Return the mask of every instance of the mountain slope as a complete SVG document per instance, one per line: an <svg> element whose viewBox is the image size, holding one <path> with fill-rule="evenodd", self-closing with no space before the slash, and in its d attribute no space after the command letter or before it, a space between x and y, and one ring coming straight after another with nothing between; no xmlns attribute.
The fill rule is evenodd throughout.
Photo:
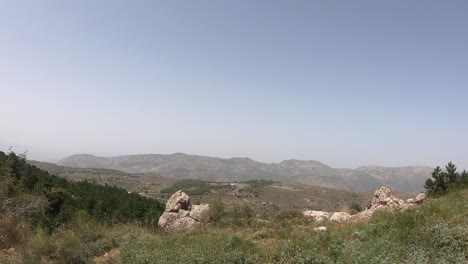
<svg viewBox="0 0 468 264"><path fill-rule="evenodd" d="M67 167L45 162L41 162L32 160L27 160L28 163L48 172L66 179L70 181L80 181L87 180L102 185L116 186L127 190L127 191L139 193L141 195L157 199L160 199L159 194L159 190L167 188L180 181L180 180L172 178L164 177L156 173L145 173L131 174L116 170L108 169Z"/></svg>
<svg viewBox="0 0 468 264"><path fill-rule="evenodd" d="M405 192L415 192L422 191L424 182L430 175L432 168L420 166L410 167L396 167L392 168L376 166L366 166L353 170L332 168L317 161L287 160L280 163L261 163L248 158L235 158L225 159L176 153L169 155L153 154L110 157L101 157L85 154L73 155L58 162L59 165L81 168L101 168L117 170L129 173L157 173L167 177L181 179L195 179L226 182L262 179L306 184L324 187L363 191L374 189L383 185L391 186Z"/></svg>

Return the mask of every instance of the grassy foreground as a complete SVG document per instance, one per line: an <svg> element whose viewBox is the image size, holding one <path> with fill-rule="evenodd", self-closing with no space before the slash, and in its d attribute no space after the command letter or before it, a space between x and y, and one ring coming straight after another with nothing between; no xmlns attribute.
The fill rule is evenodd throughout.
<svg viewBox="0 0 468 264"><path fill-rule="evenodd" d="M0 253L0 263L468 263L468 189L451 192L440 198L429 200L422 205L399 213L377 213L369 223L328 224L328 231L313 231L314 223L309 223L299 214L292 212L270 222L258 222L252 221L248 224L236 225L226 223L187 233L167 234L130 224L107 226L94 221L85 213L79 214L73 222L59 229L52 236L39 231L28 235L22 244L11 250Z"/></svg>

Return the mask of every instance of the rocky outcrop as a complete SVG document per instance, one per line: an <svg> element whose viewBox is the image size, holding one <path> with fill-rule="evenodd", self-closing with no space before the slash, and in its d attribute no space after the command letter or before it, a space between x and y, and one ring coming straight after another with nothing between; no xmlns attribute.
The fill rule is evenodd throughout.
<svg viewBox="0 0 468 264"><path fill-rule="evenodd" d="M329 220L330 213L322 211L307 210L303 212L304 216L312 218L313 221L316 222L323 222Z"/></svg>
<svg viewBox="0 0 468 264"><path fill-rule="evenodd" d="M424 192L417 195L415 199L408 199L405 201L401 199L397 198L392 195L391 190L387 187L381 187L374 192L374 196L371 202L365 211L359 213L353 216L353 220L359 221L362 220L368 220L372 216L374 212L378 210L397 211L405 210L411 207L421 203L427 196Z"/></svg>
<svg viewBox="0 0 468 264"><path fill-rule="evenodd" d="M352 216L347 213L343 212L327 212L319 211L307 210L303 212L304 216L312 218L314 222L324 222L328 220L335 222L362 221L365 221L371 218L375 211L379 210L396 211L404 210L411 207L416 205L422 203L427 197L426 193L421 193L417 195L415 199L409 199L405 201L394 196L389 188L384 186L376 190L371 201L367 207L365 211L360 212Z"/></svg>
<svg viewBox="0 0 468 264"><path fill-rule="evenodd" d="M159 220L158 225L163 231L170 232L188 230L192 229L195 227L209 222L209 205L205 204L201 205L197 205L191 206L190 199L188 195L180 190L171 195L172 196L167 200L165 211L162 215Z"/></svg>
<svg viewBox="0 0 468 264"><path fill-rule="evenodd" d="M369 204L368 209L377 209L383 207L397 207L405 203L406 202L401 199L397 198L392 195L391 191L387 186L386 188L385 186L378 189L374 192L374 196L372 200L370 206Z"/></svg>
<svg viewBox="0 0 468 264"><path fill-rule="evenodd" d="M330 220L332 222L338 222L340 223L350 221L352 216L349 214L345 212L335 212L331 215Z"/></svg>

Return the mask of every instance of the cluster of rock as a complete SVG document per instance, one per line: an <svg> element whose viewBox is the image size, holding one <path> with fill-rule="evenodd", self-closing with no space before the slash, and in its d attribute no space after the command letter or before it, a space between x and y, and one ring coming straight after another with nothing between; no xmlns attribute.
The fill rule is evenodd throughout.
<svg viewBox="0 0 468 264"><path fill-rule="evenodd" d="M304 216L309 217L315 222L323 223L327 221L334 222L342 222L355 221L366 220L370 218L376 210L383 210L396 211L403 210L420 203L427 198L427 194L423 193L418 194L415 199L408 199L407 201L397 198L392 195L391 190L387 187L381 187L374 192L374 195L372 200L368 206L365 211L360 212L354 215L351 215L345 212L330 212L307 210L303 212ZM324 230L323 228L316 230Z"/></svg>
<svg viewBox="0 0 468 264"><path fill-rule="evenodd" d="M328 212L311 210L307 210L303 212L304 216L311 218L313 222L317 222L322 223L329 221L334 222L346 222L352 219L352 215L349 214L345 212Z"/></svg>
<svg viewBox="0 0 468 264"><path fill-rule="evenodd" d="M320 222L322 223L328 221L341 222L345 222L350 220L351 219L351 215L345 212L329 212L310 210L308 210L303 213L306 217L310 217L315 222Z"/></svg>
<svg viewBox="0 0 468 264"><path fill-rule="evenodd" d="M403 200L393 196L390 189L386 187L381 187L374 192L373 198L366 210L353 215L343 212L330 212L307 210L303 212L304 216L311 218L314 222L323 223L328 221L333 222L339 222L360 221L368 219L372 216L375 211L380 210L399 211L420 203L428 197L424 192L419 194L413 199ZM163 231L169 232L194 229L192 228L208 223L210 219L209 204L195 205L191 205L189 196L180 190L171 195L166 205L165 211L160 218L158 224ZM314 228L317 230L326 230L325 226Z"/></svg>
<svg viewBox="0 0 468 264"><path fill-rule="evenodd" d="M171 197L167 200L165 211L162 215L159 220L158 225L163 231L169 232L187 230L193 229L195 227L208 223L210 218L209 211L209 204L195 205L191 205L190 201L190 197L185 193L180 190L171 195Z"/></svg>
<svg viewBox="0 0 468 264"><path fill-rule="evenodd" d="M381 187L374 192L373 198L371 202L366 209L366 210L355 215L355 218L358 220L367 219L371 217L375 211L379 210L396 211L404 210L410 207L414 206L423 202L427 197L426 193L421 193L416 196L415 199L409 199L405 201L401 199L397 198L392 195L391 190L387 187Z"/></svg>

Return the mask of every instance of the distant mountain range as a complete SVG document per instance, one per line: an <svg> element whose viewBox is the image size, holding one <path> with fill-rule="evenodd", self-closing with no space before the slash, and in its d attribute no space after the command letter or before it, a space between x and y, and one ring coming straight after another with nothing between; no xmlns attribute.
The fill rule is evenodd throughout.
<svg viewBox="0 0 468 264"><path fill-rule="evenodd" d="M386 185L404 192L416 192L423 191L424 181L431 176L432 168L423 166L396 167L366 166L355 169L342 169L332 168L318 161L288 160L278 163L261 163L248 158L234 158L226 159L177 153L169 155L153 154L108 157L99 157L87 154L80 154L71 156L59 161L57 165L79 168L99 168L117 170L129 173L147 173L154 172L167 177L179 179L197 179L209 181L229 182L262 179L281 181L357 191L366 191Z"/></svg>

